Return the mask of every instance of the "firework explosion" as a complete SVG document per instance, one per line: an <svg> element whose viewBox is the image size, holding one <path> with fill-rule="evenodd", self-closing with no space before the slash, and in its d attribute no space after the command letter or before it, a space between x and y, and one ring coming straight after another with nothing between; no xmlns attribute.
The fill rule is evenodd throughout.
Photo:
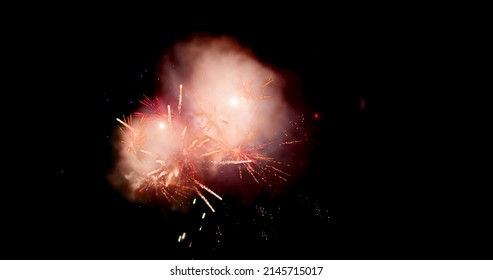
<svg viewBox="0 0 493 280"><path fill-rule="evenodd" d="M287 181L290 175L285 169L290 164L285 159L285 153L280 152L285 146L298 143L300 139L294 139L292 130L299 128L290 118L292 112L282 98L283 80L274 71L258 62L251 53L229 38L196 38L188 42L177 44L171 54L165 57L160 81L163 95L155 98L146 97L141 101L142 107L133 115L116 119L119 125L118 141L114 144L118 153L116 167L111 177L113 185L124 192L130 200L144 202L164 202L176 209L188 204L191 199L199 198L214 212L210 198L223 200L216 190L227 191L223 187L249 189L252 183L272 188L274 180ZM212 187L206 182L213 182Z"/></svg>

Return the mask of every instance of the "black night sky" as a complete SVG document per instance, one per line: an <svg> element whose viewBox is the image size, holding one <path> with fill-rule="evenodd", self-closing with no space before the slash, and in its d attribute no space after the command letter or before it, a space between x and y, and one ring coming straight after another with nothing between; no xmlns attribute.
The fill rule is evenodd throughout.
<svg viewBox="0 0 493 280"><path fill-rule="evenodd" d="M11 183L3 183L2 208L2 238L8 246L1 246L1 259L474 259L491 257L493 232L486 226L491 220L491 204L486 204L479 184L468 172L454 164L454 160L466 154L448 149L450 127L441 120L457 118L453 109L443 109L442 97L432 96L441 92L433 80L440 78L437 70L444 50L436 45L441 34L401 19L399 15L382 17L368 15L306 14L261 11L256 14L219 16L205 13L199 18L168 8L159 13L84 12L75 10L46 20L46 24L32 24L21 37L28 41L21 50L25 63L21 68L27 75L15 88L28 93L16 96L16 113L29 120L38 130L11 133L21 138L26 157L15 156ZM130 203L111 187L105 176L113 165L109 136L117 125L115 118L134 111L144 94L154 96L158 64L163 54L174 42L188 38L194 34L229 35L252 50L259 59L298 77L300 95L292 97L303 99L306 106L303 110L311 135L306 147L310 154L306 170L281 197L260 196L247 205L226 197L223 202L213 201L218 213L212 214L202 202L189 213L164 212L158 209ZM176 242L182 232L187 232L186 242Z"/></svg>

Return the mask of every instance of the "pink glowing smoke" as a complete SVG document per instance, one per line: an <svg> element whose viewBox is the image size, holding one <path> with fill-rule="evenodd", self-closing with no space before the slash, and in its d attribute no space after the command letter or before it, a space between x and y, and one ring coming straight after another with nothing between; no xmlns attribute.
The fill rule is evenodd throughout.
<svg viewBox="0 0 493 280"><path fill-rule="evenodd" d="M229 188L251 188L251 184L272 186L271 180L288 180L289 174L284 170L290 163L282 150L289 144L296 143L297 139L292 138L292 130L296 128L291 118L294 114L283 98L284 80L274 70L259 62L250 51L229 37L196 37L188 41L176 44L163 60L160 77L161 87L157 99L150 98L133 118L133 122L119 120L121 124L118 139L115 143L117 154L115 169L109 178L114 186L123 191L129 199L135 200L139 191L154 192L174 204L181 204L184 199L198 195L211 207L205 196L211 194L221 198L213 190L225 191Z"/></svg>

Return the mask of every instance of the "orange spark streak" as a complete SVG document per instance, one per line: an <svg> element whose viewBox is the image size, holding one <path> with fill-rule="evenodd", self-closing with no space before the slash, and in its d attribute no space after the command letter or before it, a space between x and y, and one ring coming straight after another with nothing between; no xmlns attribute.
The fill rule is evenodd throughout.
<svg viewBox="0 0 493 280"><path fill-rule="evenodd" d="M221 197L211 190L206 186L195 179L193 179L195 183L201 187L203 189L207 191L213 195L220 200L222 200L222 197Z"/></svg>
<svg viewBox="0 0 493 280"><path fill-rule="evenodd" d="M197 193L201 198L208 206L211 210L213 212L215 212L214 208L211 205L207 199L203 195L199 190L200 189L196 188L195 189Z"/></svg>
<svg viewBox="0 0 493 280"><path fill-rule="evenodd" d="M218 165L225 165L232 164L236 165L239 164L250 163L254 161L252 160L227 160L223 161L217 162Z"/></svg>
<svg viewBox="0 0 493 280"><path fill-rule="evenodd" d="M117 121L133 132L134 132L134 129L126 123L118 118L116 118Z"/></svg>
<svg viewBox="0 0 493 280"><path fill-rule="evenodd" d="M190 150L195 146L198 141L198 139L195 139L191 144L188 149Z"/></svg>
<svg viewBox="0 0 493 280"><path fill-rule="evenodd" d="M303 142L300 140L294 140L296 141L290 141L280 143L283 145L295 144Z"/></svg>
<svg viewBox="0 0 493 280"><path fill-rule="evenodd" d="M274 170L287 176L291 176L289 174L273 166L267 165L266 166L273 169Z"/></svg>
<svg viewBox="0 0 493 280"><path fill-rule="evenodd" d="M179 115L181 115L182 101L183 90L183 86L184 85L180 84L180 89L179 98L178 109Z"/></svg>
<svg viewBox="0 0 493 280"><path fill-rule="evenodd" d="M214 151L208 152L201 155L200 157L206 157L211 155L216 154L221 152L221 150L216 150Z"/></svg>
<svg viewBox="0 0 493 280"><path fill-rule="evenodd" d="M274 81L272 78L268 78L270 79L260 87L265 88L266 87Z"/></svg>
<svg viewBox="0 0 493 280"><path fill-rule="evenodd" d="M172 123L171 114L171 110L170 105L167 105L168 115L168 122L170 125L171 127Z"/></svg>
<svg viewBox="0 0 493 280"><path fill-rule="evenodd" d="M246 163L245 165L247 170L257 183L260 184L259 182L254 174L256 172L253 167L252 167L250 163Z"/></svg>
<svg viewBox="0 0 493 280"><path fill-rule="evenodd" d="M141 150L139 151L149 156L153 157L157 157L159 156L155 154L145 150Z"/></svg>
<svg viewBox="0 0 493 280"><path fill-rule="evenodd" d="M198 148L205 144L206 143L210 141L210 138L208 138L204 140L196 147Z"/></svg>

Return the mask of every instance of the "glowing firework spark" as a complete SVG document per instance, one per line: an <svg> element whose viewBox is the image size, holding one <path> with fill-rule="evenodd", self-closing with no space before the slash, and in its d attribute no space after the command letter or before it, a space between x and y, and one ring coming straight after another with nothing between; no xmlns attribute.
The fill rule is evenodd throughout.
<svg viewBox="0 0 493 280"><path fill-rule="evenodd" d="M201 164L196 162L195 158L208 156L203 154L195 156L192 154L198 149L211 140L207 137L199 142L199 138L195 138L188 146L185 140L188 128L185 124L180 134L177 126L173 125L171 106L167 104L167 115L166 115L169 131L165 134L161 136L163 141L180 142L180 147L173 151L169 157L163 158L157 153L141 149L137 151L148 157L156 163L157 168L146 173L139 174L143 183L137 189L137 193L147 192L154 189L155 197L163 196L167 200L181 205L183 200L189 197L192 190L202 199L213 212L215 211L210 203L200 190L204 190L221 200L221 197L196 178L197 174L197 166ZM132 126L132 118L129 116L128 121L116 119L126 130L121 129L126 135L123 137L130 140L123 141L127 146L127 151L134 151L136 146L135 139L136 130ZM156 118L162 117L162 111L159 105L147 98L142 103L148 108L152 110L152 114L156 115ZM140 118L141 122L146 119L149 114L140 112L136 114ZM164 123L160 122L158 128L163 129L167 127ZM182 95L182 85L180 85L180 98ZM160 102L157 98L155 102ZM179 141L177 136L179 134Z"/></svg>
<svg viewBox="0 0 493 280"><path fill-rule="evenodd" d="M288 132L289 109L281 98L282 80L271 71L253 59L252 55L240 48L238 44L226 38L213 39L199 40L183 45L178 45L175 55L180 64L179 73L191 73L190 76L182 77L175 73L164 73L169 76L162 80L179 86L178 93L172 92L168 95L175 95L174 99L167 99L167 103L162 103L159 98L152 99L146 96L141 102L144 107L132 116L116 120L120 125L119 159L116 168L117 180L113 177L113 183L118 186L125 185L130 198L140 200L144 197L150 200L149 193L155 199L161 198L174 205L182 206L193 196L194 205L197 196L214 212L214 208L205 195L210 194L219 200L223 199L205 183L212 177L222 176L231 177L229 172L224 172L223 167L232 166L239 171L237 178L244 180L245 174L258 184L272 186L271 177L286 181L290 175L283 168L283 159L275 154L281 146L298 143L298 140L289 139ZM187 81L185 91L182 84L175 81ZM238 77L242 77L239 84Z"/></svg>

